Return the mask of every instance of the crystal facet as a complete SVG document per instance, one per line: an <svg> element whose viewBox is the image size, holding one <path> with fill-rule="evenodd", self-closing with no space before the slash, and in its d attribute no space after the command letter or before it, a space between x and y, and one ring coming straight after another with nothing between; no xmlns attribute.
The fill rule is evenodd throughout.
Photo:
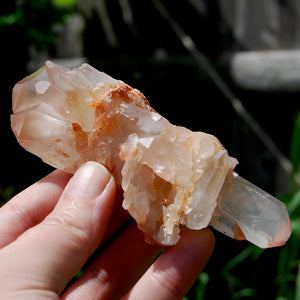
<svg viewBox="0 0 300 300"><path fill-rule="evenodd" d="M123 206L137 222L139 228L143 231L147 242L164 245L173 245L180 239L180 232L183 227L198 230L210 225L234 238L248 240L261 247L269 247L283 245L288 238L291 230L289 218L285 206L279 201L233 173L237 160L231 157L216 138L208 134L200 132L193 132L185 128L173 125L151 108L143 94L120 81L116 80L86 64L77 69L69 70L48 61L45 67L16 84L13 91L13 115L11 116L12 128L20 144L29 151L41 157L46 163L63 170L74 173L83 162L91 160L104 164L113 174L119 187L124 191Z"/></svg>
<svg viewBox="0 0 300 300"><path fill-rule="evenodd" d="M237 173L233 172L233 176L225 181L220 194L217 208L211 221L211 225L216 229L233 238L240 240L246 239L251 242L262 248L273 247L283 245L289 238L291 231L291 226L289 217L285 205L272 196L238 175Z"/></svg>

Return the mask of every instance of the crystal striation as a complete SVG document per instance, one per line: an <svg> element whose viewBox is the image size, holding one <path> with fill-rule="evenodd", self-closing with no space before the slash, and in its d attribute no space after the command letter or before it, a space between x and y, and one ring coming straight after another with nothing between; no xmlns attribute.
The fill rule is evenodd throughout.
<svg viewBox="0 0 300 300"><path fill-rule="evenodd" d="M122 82L96 70L87 64L70 71L47 60L45 67L16 84L13 91L13 113L11 117L12 129L20 144L27 150L39 156L47 163L57 168L74 173L82 163L92 160L104 164L113 174L117 184L124 192L123 206L137 222L138 226L144 233L147 242L163 245L175 245L180 237L180 231L184 228L198 230L211 225L220 231L236 239L247 239L262 248L283 245L290 235L290 221L285 206L279 201L233 173L237 160L230 156L215 136L200 132L193 132L185 128L173 125L152 108L143 94Z"/></svg>

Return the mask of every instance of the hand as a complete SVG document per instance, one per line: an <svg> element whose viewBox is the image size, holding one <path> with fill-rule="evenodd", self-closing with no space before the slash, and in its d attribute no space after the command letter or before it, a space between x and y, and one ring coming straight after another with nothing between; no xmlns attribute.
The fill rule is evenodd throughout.
<svg viewBox="0 0 300 300"><path fill-rule="evenodd" d="M0 209L0 299L60 299L59 294L62 299L119 299L123 297L127 299L181 299L191 286L210 257L214 244L214 238L210 230L192 231L185 231L177 245L168 248L155 260L161 249L145 243L142 232L138 230L134 222L129 222L130 217L121 207L121 197L116 196L116 189L114 180L110 173L100 164L89 162L80 167L73 177L67 173L57 170L16 196ZM73 283L72 277L84 266L85 272Z"/></svg>

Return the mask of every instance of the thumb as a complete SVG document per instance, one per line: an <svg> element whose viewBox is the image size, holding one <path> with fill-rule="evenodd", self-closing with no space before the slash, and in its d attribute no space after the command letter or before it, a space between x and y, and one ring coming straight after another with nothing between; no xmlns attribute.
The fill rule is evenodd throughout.
<svg viewBox="0 0 300 300"><path fill-rule="evenodd" d="M99 245L105 231L113 209L115 194L115 183L111 174L100 164L93 162L88 162L80 167L68 183L55 209L38 225L24 233L14 242L0 250L0 263L7 271L2 270L0 277L0 292L9 288L28 291L28 286L40 291L51 291L59 294L70 280L82 266ZM6 284L6 278L14 278L13 287Z"/></svg>

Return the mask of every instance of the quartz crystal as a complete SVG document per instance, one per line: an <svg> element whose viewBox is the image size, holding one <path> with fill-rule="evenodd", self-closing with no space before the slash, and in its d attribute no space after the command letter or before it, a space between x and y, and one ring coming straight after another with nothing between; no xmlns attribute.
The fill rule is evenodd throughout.
<svg viewBox="0 0 300 300"><path fill-rule="evenodd" d="M246 239L261 247L269 247L283 245L290 235L290 222L285 205L232 172L238 161L230 156L215 136L200 132L193 132L183 127L173 125L151 108L144 94L120 81L116 80L86 64L72 70L66 69L48 61L45 67L16 84L13 91L13 113L11 117L12 129L20 144L27 150L39 156L47 163L57 168L74 173L82 163L92 160L102 164L113 173L117 184L124 192L123 206L137 222L138 226L144 233L147 242L162 245L174 245L180 239L180 231L184 228L198 230L211 225L220 231L236 239Z"/></svg>

